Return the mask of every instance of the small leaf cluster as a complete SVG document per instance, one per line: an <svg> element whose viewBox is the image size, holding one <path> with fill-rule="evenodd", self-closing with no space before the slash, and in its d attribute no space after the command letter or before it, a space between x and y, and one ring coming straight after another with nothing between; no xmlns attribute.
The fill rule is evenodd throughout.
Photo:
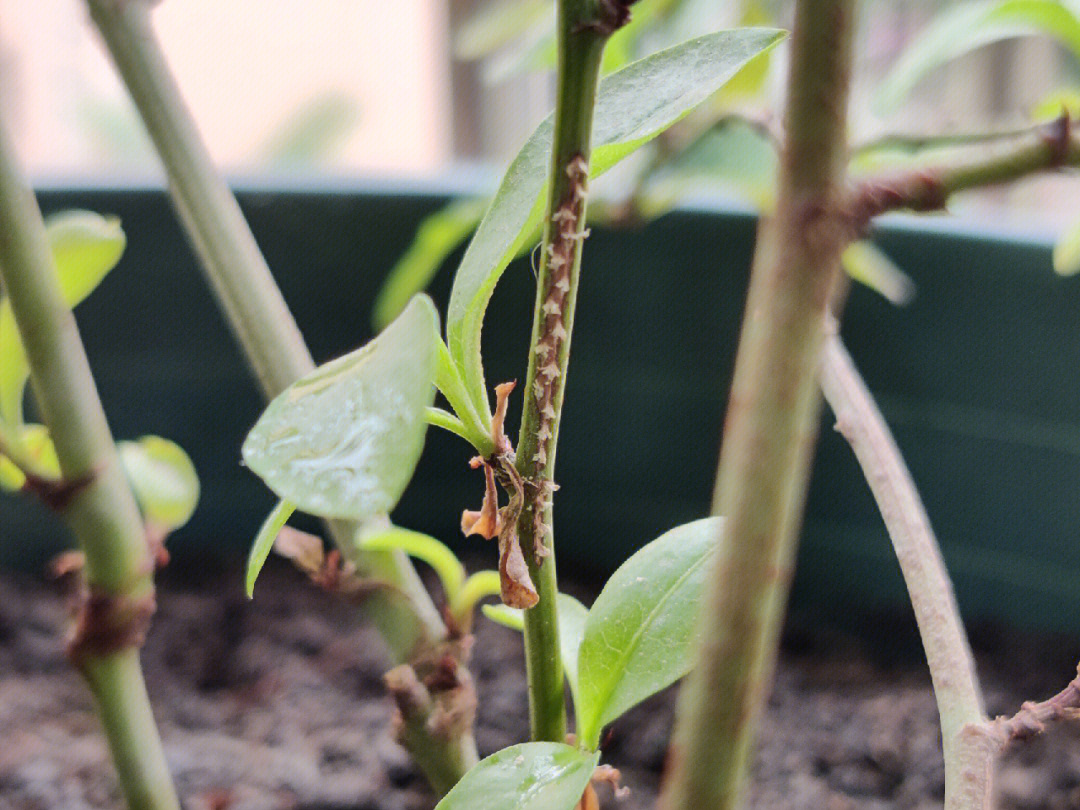
<svg viewBox="0 0 1080 810"><path fill-rule="evenodd" d="M48 429L44 425L26 422L23 408L30 367L19 336L10 301L0 296L0 489L11 492L62 483L62 472ZM199 482L195 467L183 449L173 442L157 436L145 436L137 440L117 443L121 462L150 533L158 540L187 523L193 513L199 497ZM65 304L73 308L86 298L118 263L126 246L126 238L118 219L74 209L53 215L46 220L46 231Z"/></svg>
<svg viewBox="0 0 1080 810"><path fill-rule="evenodd" d="M249 591L273 544L274 536L295 508L320 517L352 520L361 527L356 538L364 537L367 523L384 524L412 476L421 453L426 424L435 424L462 437L485 459L495 451L491 413L480 348L482 324L493 291L507 265L539 231L543 214L553 123L551 117L543 121L512 161L459 266L449 301L445 342L440 338L437 312L429 298L417 293L377 338L353 352L321 366L274 399L249 434L243 448L244 461L282 501L261 532L250 559L247 578ZM706 35L636 61L608 76L599 87L590 175L602 174L709 99L751 60L773 47L783 36L777 30L745 28ZM454 225L464 217L447 217L444 227L430 229L428 238L439 243L459 232ZM435 388L443 395L449 408L434 407ZM385 315L394 310L385 302L380 311Z"/></svg>

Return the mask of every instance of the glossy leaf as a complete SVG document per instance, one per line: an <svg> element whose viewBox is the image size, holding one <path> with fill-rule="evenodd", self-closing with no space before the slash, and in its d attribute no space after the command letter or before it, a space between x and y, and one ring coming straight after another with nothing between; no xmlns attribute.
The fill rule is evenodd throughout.
<svg viewBox="0 0 1080 810"><path fill-rule="evenodd" d="M74 307L86 297L117 264L126 246L126 238L116 217L104 217L88 211L72 210L51 216L46 219L46 229L64 299L68 306ZM0 418L15 426L22 422L22 402L29 369L9 302L4 298L0 303Z"/></svg>
<svg viewBox="0 0 1080 810"><path fill-rule="evenodd" d="M400 550L411 556L423 561L433 569L442 583L448 602L453 603L458 599L465 579L465 569L452 551L444 544L435 538L422 533L390 525L379 528L366 530L361 535L359 540L361 548L376 551Z"/></svg>
<svg viewBox="0 0 1080 810"><path fill-rule="evenodd" d="M599 760L599 753L588 752L562 743L534 742L512 746L487 757L471 769L437 805L436 810L547 810L572 810L581 798Z"/></svg>
<svg viewBox="0 0 1080 810"><path fill-rule="evenodd" d="M295 510L295 506L287 501L282 500L275 506L262 525L254 541L250 550L246 568L245 581L245 592L248 598L252 598L255 582L271 551L278 535Z"/></svg>
<svg viewBox="0 0 1080 810"><path fill-rule="evenodd" d="M588 613L578 664L579 696L577 711L580 739L589 749L597 747L603 727L644 699L670 685L689 671L698 636L698 619L706 575L721 545L721 518L706 518L674 528L639 550L615 572Z"/></svg>
<svg viewBox="0 0 1080 810"><path fill-rule="evenodd" d="M389 513L403 494L422 451L426 429L426 410L434 400L433 378L438 347L438 319L431 300L419 295L383 333L360 349L319 367L272 400L242 446L245 463L282 499L294 503L299 509L319 516L364 521L376 515Z"/></svg>
<svg viewBox="0 0 1080 810"><path fill-rule="evenodd" d="M157 436L143 436L139 440L119 442L117 446L121 462L146 522L170 532L186 524L192 515L199 500L200 484L194 464L184 450L174 442Z"/></svg>
<svg viewBox="0 0 1080 810"><path fill-rule="evenodd" d="M591 175L595 177L673 124L722 86L753 56L773 46L783 35L778 30L749 28L710 34L642 59L611 75L600 83L595 114ZM477 405L485 390L480 352L480 335L484 313L493 290L504 269L542 218L553 124L550 117L539 126L511 164L457 271L448 311L447 336L450 355L459 368L471 397Z"/></svg>
<svg viewBox="0 0 1080 810"><path fill-rule="evenodd" d="M426 290L447 257L472 234L484 213L488 201L481 199L465 199L454 201L423 220L412 243L388 274L376 298L373 316L375 328L381 330L401 312L414 295Z"/></svg>
<svg viewBox="0 0 1080 810"><path fill-rule="evenodd" d="M881 114L891 112L902 103L918 83L946 63L980 47L1002 40L1026 35L1043 34L1053 37L1080 59L1080 22L1074 9L1056 0L982 0L956 5L940 15L914 41L897 62L878 89L874 105Z"/></svg>

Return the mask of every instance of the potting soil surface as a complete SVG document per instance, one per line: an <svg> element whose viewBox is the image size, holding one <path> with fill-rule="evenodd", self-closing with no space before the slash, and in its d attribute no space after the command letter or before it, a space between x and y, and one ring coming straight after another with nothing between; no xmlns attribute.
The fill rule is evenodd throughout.
<svg viewBox="0 0 1080 810"><path fill-rule="evenodd" d="M190 572L165 572L159 592L159 609L143 654L146 675L170 765L186 810L429 810L436 803L407 754L393 739L392 708L380 680L387 661L377 635L358 620L356 608L318 590L295 572L274 564L265 571L252 602L242 597L240 573L216 574L197 582ZM916 658L910 619L885 617L861 637L797 625L789 626L755 754L748 806L760 810L925 810L941 807L944 779L937 714L926 667ZM80 810L123 807L87 689L64 659L60 640L67 609L56 585L19 574L0 578L0 810ZM990 713L1011 715L1024 699L1045 699L1075 676L1080 640L983 627L972 633ZM1010 746L999 771L1000 807L1019 810L1080 808L1080 728L1063 723L1037 738ZM477 739L483 755L527 738L526 694L520 635L479 618L473 668L481 700ZM606 732L603 760L619 768L630 795L618 801L602 787L603 807L632 810L654 807L672 721L676 690L668 690L630 712ZM588 601L589 588L575 591Z"/></svg>

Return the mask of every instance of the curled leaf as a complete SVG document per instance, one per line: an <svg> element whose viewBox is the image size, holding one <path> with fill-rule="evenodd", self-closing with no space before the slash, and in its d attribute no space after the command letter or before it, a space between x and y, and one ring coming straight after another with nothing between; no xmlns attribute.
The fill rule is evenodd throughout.
<svg viewBox="0 0 1080 810"><path fill-rule="evenodd" d="M479 535L486 539L494 539L499 533L498 499L493 467L484 462L485 480L485 493L480 511L468 510L463 511L461 522L462 533L466 536Z"/></svg>
<svg viewBox="0 0 1080 810"><path fill-rule="evenodd" d="M273 550L281 556L291 561L299 569L310 576L314 576L318 574L324 569L326 556L323 541L314 535L286 525L281 527L273 544Z"/></svg>

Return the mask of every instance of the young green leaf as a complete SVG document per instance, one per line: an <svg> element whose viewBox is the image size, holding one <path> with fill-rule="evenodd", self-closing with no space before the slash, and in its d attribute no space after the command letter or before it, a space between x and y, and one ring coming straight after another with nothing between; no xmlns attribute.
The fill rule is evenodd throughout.
<svg viewBox="0 0 1080 810"><path fill-rule="evenodd" d="M254 584L272 549L277 536L295 510L295 506L287 501L282 500L275 506L262 525L254 541L250 550L246 568L245 583L245 593L249 599L253 597Z"/></svg>
<svg viewBox="0 0 1080 810"><path fill-rule="evenodd" d="M0 454L0 488L9 491L17 491L22 488L26 481L24 470L28 470L33 474L48 478L59 479L61 475L58 457L46 426L39 424L25 424L12 428L6 425L0 425L0 433L3 439L3 443L12 454L13 458L7 458Z"/></svg>
<svg viewBox="0 0 1080 810"><path fill-rule="evenodd" d="M475 229L488 205L485 199L461 199L453 201L423 220L412 243L388 274L375 300L373 320L376 329L381 330L399 314L413 296L425 290L447 258Z"/></svg>
<svg viewBox="0 0 1080 810"><path fill-rule="evenodd" d="M893 111L901 104L920 81L948 62L980 47L1002 40L1027 35L1044 34L1056 39L1080 60L1080 20L1072 9L1057 0L987 0L980 2L967 2L950 8L939 16L914 40L914 44L903 54L878 89L874 103L875 110L883 114Z"/></svg>
<svg viewBox="0 0 1080 810"><path fill-rule="evenodd" d="M184 450L174 442L157 436L145 436L136 441L124 441L117 444L121 462L146 522L170 532L186 524L192 515L198 502L200 488L199 479L193 463Z"/></svg>
<svg viewBox="0 0 1080 810"><path fill-rule="evenodd" d="M721 545L721 518L707 518L673 528L635 553L612 576L589 612L579 653L577 710L580 741L589 748L597 747L604 726L644 699L673 683L689 671L698 635L697 623L706 574Z"/></svg>
<svg viewBox="0 0 1080 810"><path fill-rule="evenodd" d="M86 297L118 263L126 245L126 238L116 217L104 217L88 211L74 210L50 216L46 222L46 229L64 299L68 306L74 307ZM22 401L29 370L9 302L4 298L0 303L0 418L13 425L22 423Z"/></svg>
<svg viewBox="0 0 1080 810"><path fill-rule="evenodd" d="M454 616L461 621L471 621L471 615L477 604L484 598L499 595L501 591L501 584L499 572L495 570L482 570L471 575L466 579L456 600L449 607Z"/></svg>
<svg viewBox="0 0 1080 810"><path fill-rule="evenodd" d="M1061 275L1068 276L1077 274L1080 270L1080 221L1071 225L1055 246L1053 252L1053 264L1055 271Z"/></svg>
<svg viewBox="0 0 1080 810"><path fill-rule="evenodd" d="M438 804L435 810L563 810L572 810L581 798L599 761L599 753L584 751L563 743L533 742L512 746L487 757L470 770Z"/></svg>
<svg viewBox="0 0 1080 810"><path fill-rule="evenodd" d="M579 706L579 660L580 648L583 640L589 611L584 605L572 596L560 593L557 597L557 605L560 654L566 679L569 686L575 707Z"/></svg>
<svg viewBox="0 0 1080 810"><path fill-rule="evenodd" d="M500 604L485 604L480 607L484 616L497 624L522 633L524 629L524 617L523 610Z"/></svg>
<svg viewBox="0 0 1080 810"><path fill-rule="evenodd" d="M375 515L386 514L395 506L411 478L423 447L426 428L426 410L434 400L433 378L439 341L437 313L430 299L421 295L378 337L356 351L325 364L288 388L271 402L245 440L242 451L245 462L282 499L290 501L302 510L323 517L349 519L364 522Z"/></svg>
<svg viewBox="0 0 1080 810"><path fill-rule="evenodd" d="M368 550L379 551L399 550L428 564L435 572L441 581L448 602L454 603L459 596L465 580L465 569L454 554L445 544L426 534L390 525L384 526L362 532L359 539L360 547Z"/></svg>
<svg viewBox="0 0 1080 810"><path fill-rule="evenodd" d="M891 258L875 245L866 239L850 243L841 256L841 264L849 277L876 291L891 303L897 306L906 306L915 295L916 287L910 277L893 262Z"/></svg>
<svg viewBox="0 0 1080 810"><path fill-rule="evenodd" d="M652 55L615 72L601 82L596 107L590 176L597 176L687 114L729 80L749 59L776 44L784 35L777 30L745 28L706 35ZM461 370L467 390L480 411L480 400L486 397L480 353L480 335L484 313L493 290L504 269L542 218L552 134L552 118L548 118L539 126L511 164L458 269L449 306L447 328L448 347L453 360Z"/></svg>

